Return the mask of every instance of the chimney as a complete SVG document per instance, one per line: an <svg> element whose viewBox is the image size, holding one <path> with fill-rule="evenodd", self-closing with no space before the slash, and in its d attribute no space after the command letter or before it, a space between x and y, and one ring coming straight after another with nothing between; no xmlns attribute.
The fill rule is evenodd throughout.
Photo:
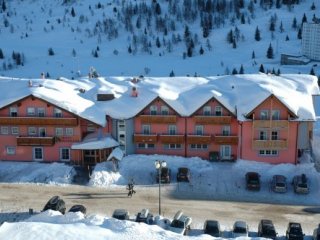
<svg viewBox="0 0 320 240"><path fill-rule="evenodd" d="M137 87L132 87L131 97L138 97L138 92L136 88Z"/></svg>

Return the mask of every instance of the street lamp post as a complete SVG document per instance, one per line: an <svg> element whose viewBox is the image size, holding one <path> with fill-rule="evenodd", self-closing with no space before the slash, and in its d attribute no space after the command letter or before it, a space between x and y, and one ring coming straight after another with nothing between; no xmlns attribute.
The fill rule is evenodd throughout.
<svg viewBox="0 0 320 240"><path fill-rule="evenodd" d="M158 174L159 190L159 216L161 216L161 171L163 167L166 167L166 161L156 160L155 162L155 166L157 170L158 168Z"/></svg>

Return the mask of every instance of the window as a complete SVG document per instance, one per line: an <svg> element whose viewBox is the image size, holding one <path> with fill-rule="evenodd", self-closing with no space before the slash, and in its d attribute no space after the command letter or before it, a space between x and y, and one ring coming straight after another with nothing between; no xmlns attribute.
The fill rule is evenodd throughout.
<svg viewBox="0 0 320 240"><path fill-rule="evenodd" d="M17 117L18 115L18 111L16 107L10 107L10 117Z"/></svg>
<svg viewBox="0 0 320 240"><path fill-rule="evenodd" d="M208 116L212 115L211 114L211 106L204 106L203 109L203 115Z"/></svg>
<svg viewBox="0 0 320 240"><path fill-rule="evenodd" d="M65 131L66 136L73 136L74 133L73 128L66 128Z"/></svg>
<svg viewBox="0 0 320 240"><path fill-rule="evenodd" d="M45 117L45 109L43 108L39 108L37 109L38 115L38 117Z"/></svg>
<svg viewBox="0 0 320 240"><path fill-rule="evenodd" d="M278 154L278 150L259 150L259 155L264 156L277 156Z"/></svg>
<svg viewBox="0 0 320 240"><path fill-rule="evenodd" d="M27 110L27 115L30 116L34 116L35 114L35 108L33 107L28 107Z"/></svg>
<svg viewBox="0 0 320 240"><path fill-rule="evenodd" d="M54 108L54 117L59 118L63 117L62 116L62 110L57 108Z"/></svg>
<svg viewBox="0 0 320 240"><path fill-rule="evenodd" d="M207 149L208 147L208 145L206 144L190 144L190 148L193 149Z"/></svg>
<svg viewBox="0 0 320 240"><path fill-rule="evenodd" d="M225 136L230 136L230 126L223 126L222 129L222 135Z"/></svg>
<svg viewBox="0 0 320 240"><path fill-rule="evenodd" d="M9 133L9 128L6 126L1 126L1 134L6 135L10 134Z"/></svg>
<svg viewBox="0 0 320 240"><path fill-rule="evenodd" d="M221 145L220 148L220 158L223 159L231 159L231 146L229 145Z"/></svg>
<svg viewBox="0 0 320 240"><path fill-rule="evenodd" d="M161 106L161 115L169 115L169 108L166 106Z"/></svg>
<svg viewBox="0 0 320 240"><path fill-rule="evenodd" d="M278 132L276 131L272 131L271 138L273 140L278 140Z"/></svg>
<svg viewBox="0 0 320 240"><path fill-rule="evenodd" d="M151 133L151 129L150 125L142 125L142 134L147 134L147 135Z"/></svg>
<svg viewBox="0 0 320 240"><path fill-rule="evenodd" d="M46 128L42 127L39 127L38 131L39 133L39 137L45 137L46 135Z"/></svg>
<svg viewBox="0 0 320 240"><path fill-rule="evenodd" d="M146 143L138 143L137 147L140 149L151 149L155 148L155 144L148 143L150 144Z"/></svg>
<svg viewBox="0 0 320 240"><path fill-rule="evenodd" d="M157 115L157 106L152 105L151 107L150 105L150 115Z"/></svg>
<svg viewBox="0 0 320 240"><path fill-rule="evenodd" d="M176 133L176 125L169 125L168 127L168 131L169 135L175 135Z"/></svg>
<svg viewBox="0 0 320 240"><path fill-rule="evenodd" d="M16 148L11 146L7 146L9 147L6 147L6 151L7 155L15 155L16 153Z"/></svg>
<svg viewBox="0 0 320 240"><path fill-rule="evenodd" d="M259 140L267 140L267 131L260 131L259 134Z"/></svg>
<svg viewBox="0 0 320 240"><path fill-rule="evenodd" d="M222 107L220 106L216 106L215 109L215 115L218 116L222 116Z"/></svg>
<svg viewBox="0 0 320 240"><path fill-rule="evenodd" d="M272 120L279 120L280 118L280 111L278 110L272 110Z"/></svg>
<svg viewBox="0 0 320 240"><path fill-rule="evenodd" d="M195 128L195 134L198 135L203 135L203 126L201 125L196 125Z"/></svg>
<svg viewBox="0 0 320 240"><path fill-rule="evenodd" d="M61 148L60 151L60 160L63 161L69 161L70 159L70 149L68 148Z"/></svg>
<svg viewBox="0 0 320 240"><path fill-rule="evenodd" d="M37 130L36 127L28 127L28 135L33 136L37 134Z"/></svg>
<svg viewBox="0 0 320 240"><path fill-rule="evenodd" d="M181 144L164 144L164 148L167 149L181 149Z"/></svg>
<svg viewBox="0 0 320 240"><path fill-rule="evenodd" d="M96 127L92 124L88 124L87 128L87 132L95 132L96 131Z"/></svg>
<svg viewBox="0 0 320 240"><path fill-rule="evenodd" d="M55 135L58 136L63 136L63 128L56 128L55 131Z"/></svg>
<svg viewBox="0 0 320 240"><path fill-rule="evenodd" d="M268 120L269 118L269 111L267 110L261 110L260 113L260 120Z"/></svg>
<svg viewBox="0 0 320 240"><path fill-rule="evenodd" d="M19 133L19 127L11 127L11 133L14 135L18 135Z"/></svg>
<svg viewBox="0 0 320 240"><path fill-rule="evenodd" d="M43 160L43 149L40 147L34 147L33 150L33 156L34 160Z"/></svg>

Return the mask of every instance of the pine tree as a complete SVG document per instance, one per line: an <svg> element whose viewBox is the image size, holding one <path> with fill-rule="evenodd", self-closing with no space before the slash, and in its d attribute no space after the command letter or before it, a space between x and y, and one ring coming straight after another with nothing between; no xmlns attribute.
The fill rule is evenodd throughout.
<svg viewBox="0 0 320 240"><path fill-rule="evenodd" d="M4 59L4 55L2 49L0 47L0 59Z"/></svg>
<svg viewBox="0 0 320 240"><path fill-rule="evenodd" d="M255 59L255 51L253 51L252 54L252 59Z"/></svg>
<svg viewBox="0 0 320 240"><path fill-rule="evenodd" d="M190 35L190 31L188 26L186 24L184 34L184 39L189 39Z"/></svg>
<svg viewBox="0 0 320 240"><path fill-rule="evenodd" d="M280 76L281 73L279 68L277 71L277 74L275 75Z"/></svg>
<svg viewBox="0 0 320 240"><path fill-rule="evenodd" d="M289 36L287 34L286 37L285 41L289 41Z"/></svg>
<svg viewBox="0 0 320 240"><path fill-rule="evenodd" d="M285 32L284 31L284 29L282 21L281 20L280 27L279 28L281 33Z"/></svg>
<svg viewBox="0 0 320 240"><path fill-rule="evenodd" d="M281 1L280 0L276 0L276 7L277 9L281 8Z"/></svg>
<svg viewBox="0 0 320 240"><path fill-rule="evenodd" d="M314 10L316 9L316 7L314 3L313 1L311 8L309 9Z"/></svg>
<svg viewBox="0 0 320 240"><path fill-rule="evenodd" d="M297 22L296 17L294 17L292 25L292 28L295 29L297 28Z"/></svg>
<svg viewBox="0 0 320 240"><path fill-rule="evenodd" d="M260 41L261 40L260 31L258 28L259 27L256 27L255 34L255 39L256 41Z"/></svg>
<svg viewBox="0 0 320 240"><path fill-rule="evenodd" d="M239 74L244 74L244 69L242 63L239 70Z"/></svg>
<svg viewBox="0 0 320 240"><path fill-rule="evenodd" d="M305 12L302 19L302 24L307 22L307 18Z"/></svg>
<svg viewBox="0 0 320 240"><path fill-rule="evenodd" d="M2 11L5 12L7 8L6 5L5 0L3 0L2 3Z"/></svg>
<svg viewBox="0 0 320 240"><path fill-rule="evenodd" d="M155 12L157 15L161 15L161 7L159 3L157 3L155 8Z"/></svg>
<svg viewBox="0 0 320 240"><path fill-rule="evenodd" d="M315 76L315 72L313 67L312 67L309 74Z"/></svg>
<svg viewBox="0 0 320 240"><path fill-rule="evenodd" d="M297 38L301 40L302 38L302 31L300 27L298 30Z"/></svg>
<svg viewBox="0 0 320 240"><path fill-rule="evenodd" d="M269 26L269 30L272 32L276 31L275 30L275 25L274 21L271 21Z"/></svg>
<svg viewBox="0 0 320 240"><path fill-rule="evenodd" d="M158 36L156 39L156 44L157 48L160 48L161 46L161 44Z"/></svg>
<svg viewBox="0 0 320 240"><path fill-rule="evenodd" d="M55 54L52 48L50 47L48 50L48 54L49 56L53 56Z"/></svg>
<svg viewBox="0 0 320 240"><path fill-rule="evenodd" d="M204 54L204 50L201 45L199 52L200 55L203 55Z"/></svg>
<svg viewBox="0 0 320 240"><path fill-rule="evenodd" d="M263 64L261 64L259 70L259 72L264 73L265 73L264 67Z"/></svg>
<svg viewBox="0 0 320 240"><path fill-rule="evenodd" d="M193 48L189 45L188 49L187 50L187 55L188 57L192 57L193 55Z"/></svg>
<svg viewBox="0 0 320 240"><path fill-rule="evenodd" d="M128 53L131 54L132 53L132 49L130 44L128 48Z"/></svg>
<svg viewBox="0 0 320 240"><path fill-rule="evenodd" d="M234 37L232 44L233 48L236 49L237 47L236 41Z"/></svg>
<svg viewBox="0 0 320 240"><path fill-rule="evenodd" d="M267 56L266 54L267 58L272 59L274 58L273 49L271 44L270 42L267 52Z"/></svg>
<svg viewBox="0 0 320 240"><path fill-rule="evenodd" d="M237 70L234 68L233 67L232 74L233 75L234 75L238 74Z"/></svg>
<svg viewBox="0 0 320 240"><path fill-rule="evenodd" d="M170 77L174 77L175 75L173 71L174 70L172 70L169 75Z"/></svg>
<svg viewBox="0 0 320 240"><path fill-rule="evenodd" d="M227 41L231 44L232 44L234 39L234 35L232 30L230 30L227 36Z"/></svg>
<svg viewBox="0 0 320 240"><path fill-rule="evenodd" d="M76 16L74 8L72 6L71 12L71 16L74 17Z"/></svg>
<svg viewBox="0 0 320 240"><path fill-rule="evenodd" d="M74 48L73 48L72 52L72 56L75 57L76 57L76 52Z"/></svg>

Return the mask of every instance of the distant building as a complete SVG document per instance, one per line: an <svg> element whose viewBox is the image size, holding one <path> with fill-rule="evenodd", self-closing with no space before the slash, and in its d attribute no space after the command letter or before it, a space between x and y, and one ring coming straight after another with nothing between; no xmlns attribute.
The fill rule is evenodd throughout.
<svg viewBox="0 0 320 240"><path fill-rule="evenodd" d="M314 23L304 23L303 25L302 38L302 51L303 55L304 55L312 60L320 61L320 24Z"/></svg>

